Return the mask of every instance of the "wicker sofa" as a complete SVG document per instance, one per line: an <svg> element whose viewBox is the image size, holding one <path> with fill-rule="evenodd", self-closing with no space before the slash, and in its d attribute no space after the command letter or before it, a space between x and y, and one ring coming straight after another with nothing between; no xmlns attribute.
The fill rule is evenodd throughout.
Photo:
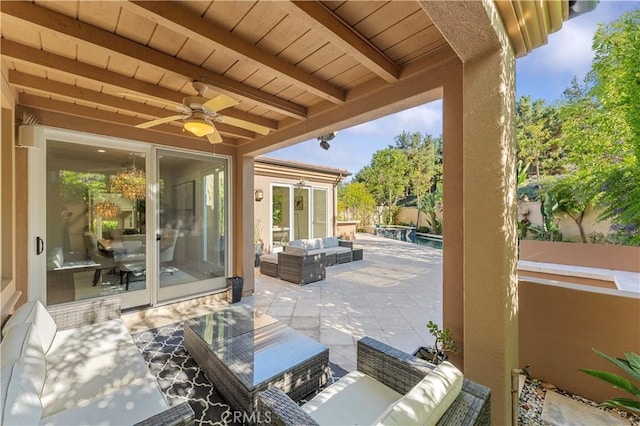
<svg viewBox="0 0 640 426"><path fill-rule="evenodd" d="M353 250L353 241L339 240L336 236L323 238L294 240L284 247L283 252L267 254L260 256L260 273L302 285L325 279L326 275L326 267L362 259L362 249Z"/></svg>
<svg viewBox="0 0 640 426"><path fill-rule="evenodd" d="M303 255L325 254L325 267L352 261L352 253L353 243L350 241L345 241L341 240L337 237L326 237L324 238L306 239L292 240L289 244L284 247L284 253Z"/></svg>
<svg viewBox="0 0 640 426"><path fill-rule="evenodd" d="M357 371L352 372L321 392L301 407L279 389L271 388L258 395L258 415L262 418L269 418L272 425L372 424L467 425L490 425L490 389L463 378L460 372L449 364L436 366L368 337L364 337L357 343Z"/></svg>
<svg viewBox="0 0 640 426"><path fill-rule="evenodd" d="M120 300L116 298L82 301L46 308L38 301L29 302L21 306L7 322L2 332L3 338L0 348L2 367L2 400L0 424L76 425L85 424L117 425L132 424L155 425L189 425L194 423L194 413L187 402L170 407L120 317Z"/></svg>

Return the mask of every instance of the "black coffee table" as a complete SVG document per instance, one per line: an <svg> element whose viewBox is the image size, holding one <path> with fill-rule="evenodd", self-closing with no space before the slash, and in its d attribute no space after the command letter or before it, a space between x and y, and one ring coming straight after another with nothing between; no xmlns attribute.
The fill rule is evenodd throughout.
<svg viewBox="0 0 640 426"><path fill-rule="evenodd" d="M190 353L224 399L235 409L249 414L254 411L257 394L274 385L286 393L294 400L298 400L314 392L320 387L326 384L329 368L329 351L327 347L269 316L246 305L239 305L189 320L184 323L184 342L186 350Z"/></svg>

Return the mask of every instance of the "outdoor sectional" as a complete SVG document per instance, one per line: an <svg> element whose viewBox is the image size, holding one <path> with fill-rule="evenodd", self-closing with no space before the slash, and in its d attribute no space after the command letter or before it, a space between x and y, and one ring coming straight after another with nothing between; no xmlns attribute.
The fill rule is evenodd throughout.
<svg viewBox="0 0 640 426"><path fill-rule="evenodd" d="M260 273L302 285L325 279L326 275L326 267L362 259L362 249L354 249L352 241L341 240L336 237L294 240L284 247L284 251L274 254L261 255L260 260Z"/></svg>
<svg viewBox="0 0 640 426"><path fill-rule="evenodd" d="M46 308L38 301L29 302L21 306L7 322L2 332L3 338L0 348L2 365L1 402L0 424L59 425L91 424L112 425L133 424L156 425L190 425L194 423L194 412L187 402L171 407L168 403L120 317L120 301L117 297L98 300L80 301Z"/></svg>
<svg viewBox="0 0 640 426"><path fill-rule="evenodd" d="M261 418L269 418L272 425L328 425L332 424L385 425L490 425L490 389L464 378L461 372L447 362L438 367L369 337L363 337L357 343L357 370L346 375L304 404L300 406L279 389L271 388L258 395L258 413Z"/></svg>

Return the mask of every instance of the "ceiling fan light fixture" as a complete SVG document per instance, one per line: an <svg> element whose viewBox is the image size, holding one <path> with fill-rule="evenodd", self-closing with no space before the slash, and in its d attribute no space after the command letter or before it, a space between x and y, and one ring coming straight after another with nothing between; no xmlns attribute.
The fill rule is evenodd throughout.
<svg viewBox="0 0 640 426"><path fill-rule="evenodd" d="M201 137L205 136L214 132L214 128L212 124L203 119L199 118L192 118L186 120L183 127L186 130L192 133L196 136Z"/></svg>

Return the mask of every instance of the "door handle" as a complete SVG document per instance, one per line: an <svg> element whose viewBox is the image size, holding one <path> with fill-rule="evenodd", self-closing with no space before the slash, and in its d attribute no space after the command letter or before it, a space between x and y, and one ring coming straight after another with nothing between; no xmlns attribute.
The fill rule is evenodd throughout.
<svg viewBox="0 0 640 426"><path fill-rule="evenodd" d="M156 235L156 241L160 241L161 239L161 235L162 234L158 233Z"/></svg>
<svg viewBox="0 0 640 426"><path fill-rule="evenodd" d="M41 255L44 250L44 242L42 238L38 237L36 237L36 255Z"/></svg>

